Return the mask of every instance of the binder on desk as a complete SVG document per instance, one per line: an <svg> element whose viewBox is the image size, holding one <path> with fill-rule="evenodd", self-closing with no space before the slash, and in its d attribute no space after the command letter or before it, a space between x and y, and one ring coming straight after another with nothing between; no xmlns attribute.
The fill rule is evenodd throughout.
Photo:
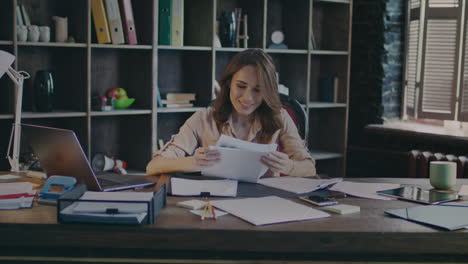
<svg viewBox="0 0 468 264"><path fill-rule="evenodd" d="M91 6L94 23L98 43L100 44L104 44L111 43L111 37L109 31L109 27L108 23L104 4L103 0L92 0L91 2Z"/></svg>
<svg viewBox="0 0 468 264"><path fill-rule="evenodd" d="M93 223L116 224L153 224L157 215L166 204L166 185L164 185L157 191L153 193L133 192L87 192L86 185L79 185L58 198L57 213L58 222L63 223Z"/></svg>
<svg viewBox="0 0 468 264"><path fill-rule="evenodd" d="M107 15L110 32L111 37L113 45L114 44L124 44L125 42L123 32L123 28L120 14L120 10L118 0L105 0L106 11Z"/></svg>
<svg viewBox="0 0 468 264"><path fill-rule="evenodd" d="M123 25L125 36L127 43L131 45L135 45L138 43L137 40L135 25L131 0L120 0L120 4L121 10L122 15L121 16L123 21Z"/></svg>
<svg viewBox="0 0 468 264"><path fill-rule="evenodd" d="M172 21L171 17L172 11L172 0L160 0L159 3L159 45L171 45L171 27Z"/></svg>
<svg viewBox="0 0 468 264"><path fill-rule="evenodd" d="M184 36L184 0L172 0L172 16L171 18L172 22L171 35L172 45L175 46L183 46Z"/></svg>

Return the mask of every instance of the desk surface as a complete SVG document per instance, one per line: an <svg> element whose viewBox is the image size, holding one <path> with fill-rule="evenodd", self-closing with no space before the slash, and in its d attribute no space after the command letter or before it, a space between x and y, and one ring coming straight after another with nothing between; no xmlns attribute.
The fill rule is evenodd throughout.
<svg viewBox="0 0 468 264"><path fill-rule="evenodd" d="M27 256L33 259L39 257L74 257L146 259L190 259L213 260L223 259L246 260L288 260L377 261L453 261L468 260L468 231L446 231L384 215L384 210L404 208L419 205L414 203L396 200L392 201L373 200L349 197L341 199L342 203L358 205L362 208L360 213L346 215L333 215L329 218L262 226L254 226L240 219L230 215L220 217L216 220L201 221L199 217L190 213L186 209L175 206L175 202L188 199L179 197L168 197L168 205L161 212L153 226L130 226L57 224L55 207L37 204L31 209L8 211L0 211L0 261L13 259L5 256ZM369 182L386 182L428 185L428 179L348 179L346 180ZM458 182L468 184L468 179ZM297 199L292 200L303 203Z"/></svg>

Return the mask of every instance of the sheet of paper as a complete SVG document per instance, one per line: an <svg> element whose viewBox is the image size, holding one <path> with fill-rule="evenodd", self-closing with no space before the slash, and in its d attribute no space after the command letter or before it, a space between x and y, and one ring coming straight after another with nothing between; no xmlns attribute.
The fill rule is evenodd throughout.
<svg viewBox="0 0 468 264"><path fill-rule="evenodd" d="M7 195L14 194L27 193L32 194L36 192L34 191L33 190L33 184L28 182L17 182L13 183L0 183L0 195Z"/></svg>
<svg viewBox="0 0 468 264"><path fill-rule="evenodd" d="M221 154L221 161L215 165L201 171L202 175L219 177L249 182L257 182L260 177L265 174L268 169L260 160L262 156L277 149L277 144L261 144L249 142L224 135L222 135L214 148L219 150Z"/></svg>
<svg viewBox="0 0 468 264"><path fill-rule="evenodd" d="M379 183L367 183L355 182L343 181L337 183L329 189L332 190L342 192L354 196L364 198L383 200L395 200L395 198L388 197L376 194L377 190L378 191L397 188L401 186L399 184Z"/></svg>
<svg viewBox="0 0 468 264"><path fill-rule="evenodd" d="M269 196L265 197L257 198L233 199L212 201L211 204L220 209L238 217L255 225L262 225L286 222L307 220L327 217L330 216L328 213L300 204L291 201L286 199L274 196Z"/></svg>
<svg viewBox="0 0 468 264"><path fill-rule="evenodd" d="M460 195L467 195L468 197L468 185L462 185L458 193Z"/></svg>
<svg viewBox="0 0 468 264"><path fill-rule="evenodd" d="M299 194L304 193L311 192L323 188L336 183L342 181L342 178L324 179L317 179L297 177L274 177L270 178L264 178L259 180L258 183L266 186L283 190Z"/></svg>
<svg viewBox="0 0 468 264"><path fill-rule="evenodd" d="M10 174L6 174L4 175L0 175L0 182L7 182L16 180L22 178L19 176Z"/></svg>
<svg viewBox="0 0 468 264"><path fill-rule="evenodd" d="M199 195L203 192L209 192L211 196L222 196L233 197L237 196L237 188L238 184L237 181L229 180L193 180L177 178L173 177L171 180L171 185L172 195L189 196Z"/></svg>

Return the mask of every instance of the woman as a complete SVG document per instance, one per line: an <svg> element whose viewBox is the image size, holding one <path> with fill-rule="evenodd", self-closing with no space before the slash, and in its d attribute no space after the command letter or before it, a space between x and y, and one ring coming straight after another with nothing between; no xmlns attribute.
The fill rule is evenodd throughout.
<svg viewBox="0 0 468 264"><path fill-rule="evenodd" d="M269 169L268 175L279 175L280 173L292 176L316 176L315 162L303 143L291 118L286 110L282 109L277 87L275 66L270 56L258 49L250 49L239 53L235 56L227 67L220 81L221 90L212 107L199 111L190 117L181 128L178 134L159 151L154 156L147 166L147 175L153 175L162 173L199 171L214 164L220 160L220 153L216 150L210 150L209 145L215 145L221 134L256 143L278 143L282 148L282 152L276 151L263 156L261 160Z"/></svg>

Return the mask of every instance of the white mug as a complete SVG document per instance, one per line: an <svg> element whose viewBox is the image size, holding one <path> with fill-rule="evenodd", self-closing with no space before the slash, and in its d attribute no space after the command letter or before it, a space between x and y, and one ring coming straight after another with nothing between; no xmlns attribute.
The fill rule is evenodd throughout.
<svg viewBox="0 0 468 264"><path fill-rule="evenodd" d="M456 184L457 170L457 165L455 162L443 161L432 161L430 164L430 184L436 189L445 190L449 190Z"/></svg>
<svg viewBox="0 0 468 264"><path fill-rule="evenodd" d="M68 37L68 19L67 17L63 17L53 16L52 19L54 20L55 24L55 41L58 42L66 42Z"/></svg>
<svg viewBox="0 0 468 264"><path fill-rule="evenodd" d="M39 41L42 42L49 42L50 40L50 27L46 26L40 26L39 29Z"/></svg>
<svg viewBox="0 0 468 264"><path fill-rule="evenodd" d="M36 25L29 25L28 28L28 41L33 42L37 42L39 39L39 27Z"/></svg>
<svg viewBox="0 0 468 264"><path fill-rule="evenodd" d="M27 41L28 35L28 29L26 25L17 25L17 40L21 42Z"/></svg>

